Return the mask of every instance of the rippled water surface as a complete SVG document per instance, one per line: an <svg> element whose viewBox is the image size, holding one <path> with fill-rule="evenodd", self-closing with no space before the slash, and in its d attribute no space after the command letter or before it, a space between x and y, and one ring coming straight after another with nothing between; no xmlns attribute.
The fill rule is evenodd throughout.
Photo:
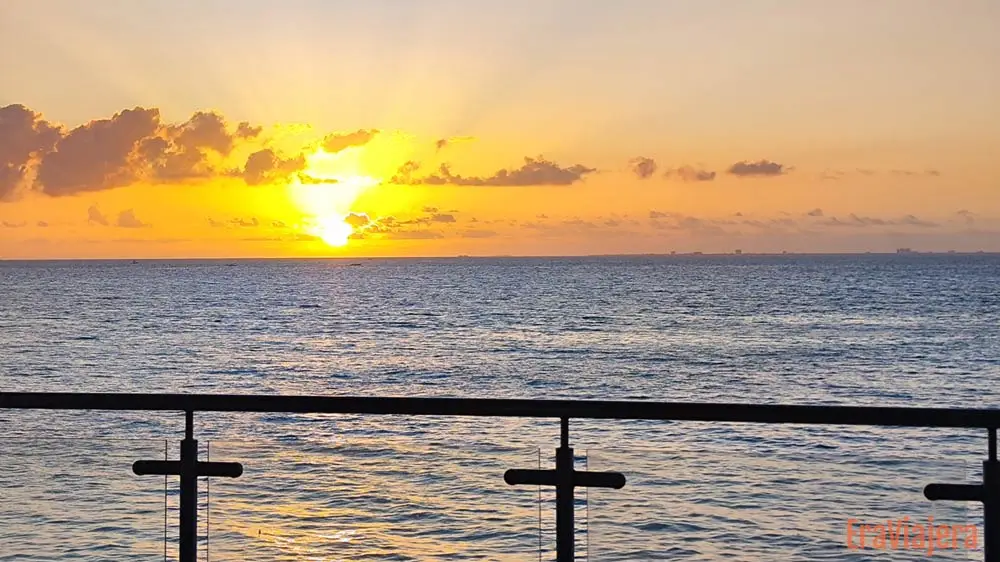
<svg viewBox="0 0 1000 562"><path fill-rule="evenodd" d="M400 260L190 262L0 262L0 390L168 392L625 399L786 403L994 407L1000 397L1000 256L873 256L830 256ZM505 486L501 476L506 468L550 467L559 429L552 421L530 420L205 413L196 419L203 455L245 463L242 478L201 483L201 557L217 560L552 560L554 513L549 491ZM589 560L919 560L927 552L852 550L846 544L848 520L934 519L951 525L980 524L981 512L964 505L933 505L921 498L924 483L977 478L986 440L976 432L959 431L576 420L571 427L580 468L623 471L630 481L624 490L578 491L578 552ZM132 460L176 456L183 420L176 414L2 412L0 426L0 560L161 560L176 553L176 481L131 475ZM979 559L982 553L957 549L933 554L937 559Z"/></svg>

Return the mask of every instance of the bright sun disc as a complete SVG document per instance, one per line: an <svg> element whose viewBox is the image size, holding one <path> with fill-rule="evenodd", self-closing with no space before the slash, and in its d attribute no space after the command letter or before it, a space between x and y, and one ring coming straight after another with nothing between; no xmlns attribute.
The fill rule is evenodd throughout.
<svg viewBox="0 0 1000 562"><path fill-rule="evenodd" d="M340 247L345 246L348 242L349 237L353 232L353 228L348 224L344 222L343 218L337 217L329 217L320 220L316 227L313 230L313 234L317 236L327 244L333 247Z"/></svg>

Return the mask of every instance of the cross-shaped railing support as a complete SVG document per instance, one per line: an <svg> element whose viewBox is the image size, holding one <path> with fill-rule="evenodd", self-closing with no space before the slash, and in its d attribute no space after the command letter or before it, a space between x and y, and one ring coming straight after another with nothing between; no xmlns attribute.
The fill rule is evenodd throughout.
<svg viewBox="0 0 1000 562"><path fill-rule="evenodd" d="M924 489L924 494L927 499L933 501L941 500L956 501L978 501L984 505L984 562L1000 562L1000 462L997 458L997 428L988 428L988 459L983 462L983 480L981 484L929 484Z"/></svg>
<svg viewBox="0 0 1000 562"><path fill-rule="evenodd" d="M505 482L510 485L521 485L554 486L556 493L557 562L573 562L575 556L574 487L598 487L620 489L626 485L626 476L616 472L575 472L573 449L569 447L569 439L568 418L561 418L560 446L556 451L556 470L532 470L510 469L504 475Z"/></svg>
<svg viewBox="0 0 1000 562"><path fill-rule="evenodd" d="M185 424L185 439L181 442L180 461L140 460L133 463L133 472L137 475L180 475L180 521L179 558L180 562L197 562L197 511L198 477L239 477L243 472L243 465L235 462L199 462L198 457L198 441L193 438L193 411L186 411Z"/></svg>

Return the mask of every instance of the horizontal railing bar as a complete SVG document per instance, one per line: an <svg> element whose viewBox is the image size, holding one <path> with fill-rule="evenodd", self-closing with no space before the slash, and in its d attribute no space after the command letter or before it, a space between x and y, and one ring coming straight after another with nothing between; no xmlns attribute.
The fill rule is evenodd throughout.
<svg viewBox="0 0 1000 562"><path fill-rule="evenodd" d="M1000 428L1000 409L968 409L813 405L787 405L634 401L560 400L394 397L188 394L55 393L0 392L0 409L95 410L124 411L172 411L353 414L432 416L459 416L649 420L761 423L973 428Z"/></svg>

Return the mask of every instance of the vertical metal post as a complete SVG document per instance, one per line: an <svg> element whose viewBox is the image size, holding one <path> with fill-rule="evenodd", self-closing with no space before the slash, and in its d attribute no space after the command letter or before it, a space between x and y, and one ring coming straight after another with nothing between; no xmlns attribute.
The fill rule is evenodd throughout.
<svg viewBox="0 0 1000 562"><path fill-rule="evenodd" d="M181 466L180 483L180 533L179 558L180 562L197 562L197 479L198 443L193 437L193 411L185 411L185 439L181 442L180 461Z"/></svg>
<svg viewBox="0 0 1000 562"><path fill-rule="evenodd" d="M574 562L575 533L574 514L574 456L573 449L569 447L569 429L568 418L561 418L560 445L556 452L556 520L557 542L557 562Z"/></svg>
<svg viewBox="0 0 1000 562"><path fill-rule="evenodd" d="M983 498L984 520L984 557L986 562L1000 562L1000 462L997 458L997 428L988 428L988 459L983 462Z"/></svg>

